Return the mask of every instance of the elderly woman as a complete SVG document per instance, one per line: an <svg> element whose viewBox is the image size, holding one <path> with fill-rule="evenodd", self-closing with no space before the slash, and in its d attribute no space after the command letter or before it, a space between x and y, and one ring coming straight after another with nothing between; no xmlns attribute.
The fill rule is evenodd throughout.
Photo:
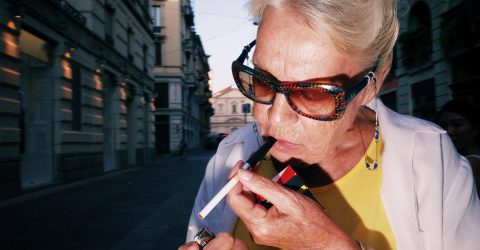
<svg viewBox="0 0 480 250"><path fill-rule="evenodd" d="M191 241L202 227L207 227L218 236L206 244L205 249L296 249L477 249L480 244L480 204L475 192L470 166L467 161L458 156L446 132L425 121L397 114L387 108L375 97L390 68L393 48L398 32L396 4L393 0L279 1L252 0L251 12L258 20L259 24L252 66L246 62L248 52L255 42L247 45L232 67L234 79L242 93L255 102L253 112L258 124L237 130L222 141L215 155L209 163L192 211L187 241ZM271 181L270 178L287 165L291 165L310 188L317 202ZM272 137L277 140L256 173L239 169L242 164L258 146L263 138ZM216 208L203 221L196 216L200 211L236 172L241 181ZM274 205L268 209L257 203L253 193L263 196ZM189 242L178 249L198 249L197 243Z"/></svg>

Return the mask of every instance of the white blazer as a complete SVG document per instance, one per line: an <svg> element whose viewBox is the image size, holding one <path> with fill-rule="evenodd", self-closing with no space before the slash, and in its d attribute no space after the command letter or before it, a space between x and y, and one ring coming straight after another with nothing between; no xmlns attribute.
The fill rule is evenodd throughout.
<svg viewBox="0 0 480 250"><path fill-rule="evenodd" d="M429 249L433 250L444 249L463 249L467 250L480 249L480 202L476 192L470 165L466 159L458 154L446 132L429 122L393 112L378 101L378 113L380 128L384 141L384 149L382 157L383 179L381 193L384 206L396 240L397 249ZM262 138L254 133L252 125L248 125L234 132L221 142L215 155L209 162L194 205L190 219L186 241L191 241L196 233L203 227L207 227L216 233L233 231L237 218L224 200L202 221L197 216L199 212L226 183L229 172L238 160L245 160L259 147L257 140L263 144Z"/></svg>

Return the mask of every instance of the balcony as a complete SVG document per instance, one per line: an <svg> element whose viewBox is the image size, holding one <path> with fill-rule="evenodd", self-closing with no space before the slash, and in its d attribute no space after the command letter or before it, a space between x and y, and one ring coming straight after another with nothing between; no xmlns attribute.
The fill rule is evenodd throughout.
<svg viewBox="0 0 480 250"><path fill-rule="evenodd" d="M86 18L82 14L66 1L64 0L49 0L59 6L65 13L83 25L86 25Z"/></svg>
<svg viewBox="0 0 480 250"><path fill-rule="evenodd" d="M195 90L197 87L197 85L195 81L188 81L188 79L185 83L185 86L190 89L193 90Z"/></svg>
<svg viewBox="0 0 480 250"><path fill-rule="evenodd" d="M155 36L160 37L164 37L165 35L165 26L153 26L153 29L152 30Z"/></svg>
<svg viewBox="0 0 480 250"><path fill-rule="evenodd" d="M194 14L190 5L187 5L183 6L183 11L185 23L188 27L194 26Z"/></svg>
<svg viewBox="0 0 480 250"><path fill-rule="evenodd" d="M205 80L208 76L209 75L204 74L201 70L197 70L195 74L195 78L197 81L201 81L200 82Z"/></svg>

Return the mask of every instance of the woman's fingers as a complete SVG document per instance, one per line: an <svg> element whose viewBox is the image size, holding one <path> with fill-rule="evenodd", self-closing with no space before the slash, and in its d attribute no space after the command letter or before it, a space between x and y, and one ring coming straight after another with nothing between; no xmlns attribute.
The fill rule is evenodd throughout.
<svg viewBox="0 0 480 250"><path fill-rule="evenodd" d="M230 173L229 174L228 179L230 179L234 176L235 176L239 168L240 169L244 164L244 162L240 160L241 161L238 161L232 169Z"/></svg>
<svg viewBox="0 0 480 250"><path fill-rule="evenodd" d="M193 241L189 242L179 247L178 250L199 250L199 247L197 243Z"/></svg>
<svg viewBox="0 0 480 250"><path fill-rule="evenodd" d="M280 185L271 181L271 180L260 175L247 171L239 169L237 173L242 184L244 189L247 189L254 193L260 195L273 204L279 210L288 213L294 211L298 201L296 200L297 196L293 195L291 192Z"/></svg>
<svg viewBox="0 0 480 250"><path fill-rule="evenodd" d="M233 249L235 241L235 240L230 234L222 232L222 233L217 234L215 238L208 243L203 249L206 250L226 250Z"/></svg>
<svg viewBox="0 0 480 250"><path fill-rule="evenodd" d="M219 233L216 237L207 244L203 249L206 250L231 250L229 249L238 250L248 250L248 245L247 247L246 243L239 239L236 239L231 235L227 233ZM200 248L196 242L192 241L191 241L179 247L178 250L199 250Z"/></svg>

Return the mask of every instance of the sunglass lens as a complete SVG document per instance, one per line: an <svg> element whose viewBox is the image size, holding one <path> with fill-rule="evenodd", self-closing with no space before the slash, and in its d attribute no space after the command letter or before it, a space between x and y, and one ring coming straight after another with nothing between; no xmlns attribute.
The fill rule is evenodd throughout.
<svg viewBox="0 0 480 250"><path fill-rule="evenodd" d="M315 117L321 118L326 117L330 117L336 113L336 105L335 101L334 96L329 93L323 88L320 87L316 88L311 88L303 90L295 90L291 91L290 96L290 101L292 105L299 111L310 116Z"/></svg>
<svg viewBox="0 0 480 250"><path fill-rule="evenodd" d="M247 96L255 101L258 101L266 103L271 101L273 97L274 93L270 86L266 83L260 78L254 75L241 71L239 71L238 75L238 79L239 79L244 92Z"/></svg>

